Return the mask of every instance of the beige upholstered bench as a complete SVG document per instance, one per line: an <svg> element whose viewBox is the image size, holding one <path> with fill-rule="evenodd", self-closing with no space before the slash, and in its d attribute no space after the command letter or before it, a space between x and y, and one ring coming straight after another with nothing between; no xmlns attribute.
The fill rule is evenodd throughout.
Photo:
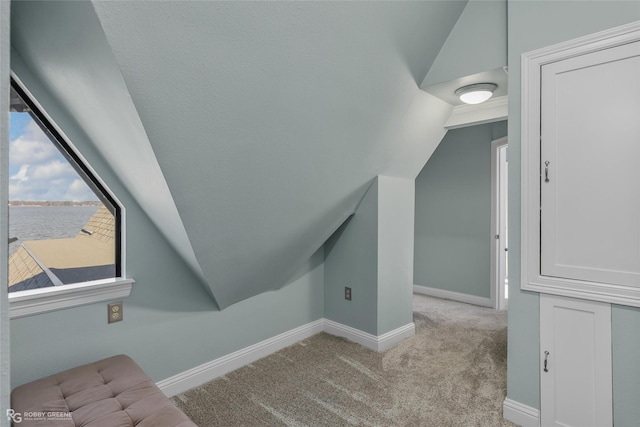
<svg viewBox="0 0 640 427"><path fill-rule="evenodd" d="M93 363L81 366L19 386L12 391L11 403L15 416L16 426L87 427L189 427L197 426L165 396L155 384L132 359L124 355L119 355Z"/></svg>

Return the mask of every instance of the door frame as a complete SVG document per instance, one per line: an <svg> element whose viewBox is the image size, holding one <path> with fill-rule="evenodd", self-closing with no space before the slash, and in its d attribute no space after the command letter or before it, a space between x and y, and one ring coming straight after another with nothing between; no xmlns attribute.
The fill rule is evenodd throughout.
<svg viewBox="0 0 640 427"><path fill-rule="evenodd" d="M500 185L501 181L500 176L503 175L503 179L507 178L506 171L502 170L499 157L500 153L500 148L508 145L508 136L491 141L491 216L490 239L491 251L490 284L490 298L492 307L498 310L503 310L507 307L504 288L501 284L500 273L502 269L501 264L506 268L506 260L504 248L507 247L506 239L495 236L504 236L504 223L500 216L500 207L501 201L507 194L501 194L501 190Z"/></svg>
<svg viewBox="0 0 640 427"><path fill-rule="evenodd" d="M521 59L521 143L520 184L521 188L520 207L521 232L520 241L520 290L545 293L636 307L640 307L640 286L624 286L566 278L541 275L540 201L541 181L541 70L544 65L622 45L640 41L640 21L628 24L522 54Z"/></svg>
<svg viewBox="0 0 640 427"><path fill-rule="evenodd" d="M7 278L8 242L8 187L9 175L8 171L9 135L9 105L10 77L10 3L5 1L0 1L0 97L3 101L0 105L0 241L6 243L0 246L0 290L0 425L5 425L5 415L10 407L10 360L9 311Z"/></svg>

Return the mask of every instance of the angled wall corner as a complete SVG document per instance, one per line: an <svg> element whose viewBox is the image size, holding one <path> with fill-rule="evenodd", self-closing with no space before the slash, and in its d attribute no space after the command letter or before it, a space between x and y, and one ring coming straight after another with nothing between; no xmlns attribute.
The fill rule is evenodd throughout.
<svg viewBox="0 0 640 427"><path fill-rule="evenodd" d="M376 336L381 335L412 323L413 252L414 180L383 176L377 176L361 202L354 216L344 223L325 244L325 318ZM351 287L352 301L347 301L344 295L344 287Z"/></svg>
<svg viewBox="0 0 640 427"><path fill-rule="evenodd" d="M449 129L504 120L507 116L508 72L507 67L507 0L494 1L470 0L450 34L420 87L427 92L455 107L446 121L445 128ZM477 83L492 83L498 86L493 93L494 99L482 104L470 105L463 104L455 93L458 88Z"/></svg>
<svg viewBox="0 0 640 427"><path fill-rule="evenodd" d="M507 0L496 1L476 0L470 0L466 6L422 83L421 88L490 70L501 68L507 64Z"/></svg>
<svg viewBox="0 0 640 427"><path fill-rule="evenodd" d="M380 173L379 175L415 179L446 134L445 124L451 115L453 108L450 104L427 92L416 89L414 97L404 114L400 127L394 137L398 143L394 145L394 149L390 154L390 159Z"/></svg>
<svg viewBox="0 0 640 427"><path fill-rule="evenodd" d="M377 336L412 323L412 315L414 244L415 186L415 180L383 176L378 176L378 287L377 291L378 303Z"/></svg>
<svg viewBox="0 0 640 427"><path fill-rule="evenodd" d="M324 302L325 318L373 335L377 335L377 302L378 228L378 179L376 177L363 197L354 215L347 220L325 243ZM345 287L351 287L352 301L344 299Z"/></svg>

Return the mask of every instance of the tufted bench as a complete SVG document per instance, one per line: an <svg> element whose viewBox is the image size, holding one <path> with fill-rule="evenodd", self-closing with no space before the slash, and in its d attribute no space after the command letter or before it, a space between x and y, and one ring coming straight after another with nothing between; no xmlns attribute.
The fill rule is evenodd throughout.
<svg viewBox="0 0 640 427"><path fill-rule="evenodd" d="M15 414L15 426L88 427L189 427L197 426L165 396L155 384L132 359L123 354L81 366L19 386L12 391L11 406Z"/></svg>

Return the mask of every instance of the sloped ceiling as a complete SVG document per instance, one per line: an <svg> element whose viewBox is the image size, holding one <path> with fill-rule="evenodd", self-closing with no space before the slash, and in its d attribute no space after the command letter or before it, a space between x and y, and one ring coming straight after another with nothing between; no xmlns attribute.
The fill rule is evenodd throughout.
<svg viewBox="0 0 640 427"><path fill-rule="evenodd" d="M111 50L163 175L202 272L221 308L262 292L281 287L355 209L370 182L378 174L415 177L444 133L442 127L452 107L418 88L467 2L463 1L382 2L95 2L94 7ZM148 180L125 179L128 186L144 192ZM149 207L148 214L153 218L157 207Z"/></svg>
<svg viewBox="0 0 640 427"><path fill-rule="evenodd" d="M18 72L19 62L25 64L29 72L39 80L56 103L71 116L118 176L158 228L202 281L206 282L166 182L106 39L91 3L87 1L58 2L18 1L13 0L11 6L12 71ZM18 78L25 78L24 73L18 73Z"/></svg>

